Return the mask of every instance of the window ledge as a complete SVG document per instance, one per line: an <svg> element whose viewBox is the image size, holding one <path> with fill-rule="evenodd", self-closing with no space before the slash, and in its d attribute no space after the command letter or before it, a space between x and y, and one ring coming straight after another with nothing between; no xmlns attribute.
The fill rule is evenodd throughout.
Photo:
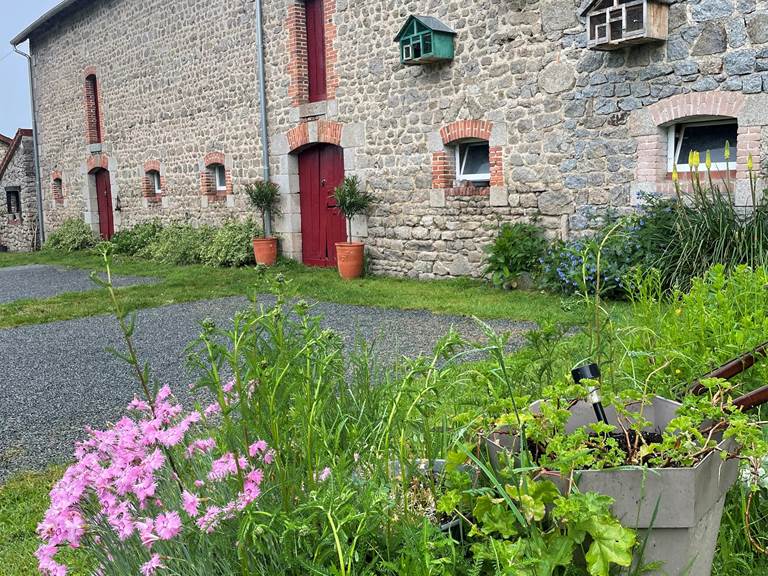
<svg viewBox="0 0 768 576"><path fill-rule="evenodd" d="M483 187L464 186L460 187L454 187L445 189L445 193L446 197L465 197L486 196L490 196L490 187Z"/></svg>
<svg viewBox="0 0 768 576"><path fill-rule="evenodd" d="M700 180L707 180L710 176L714 180L722 180L727 178L736 179L737 177L737 170L713 170L709 172L704 169L697 172L690 172L686 171L678 173L679 180L683 182L691 182L693 174L698 174ZM666 176L666 180L671 181L673 176L672 172L668 172Z"/></svg>

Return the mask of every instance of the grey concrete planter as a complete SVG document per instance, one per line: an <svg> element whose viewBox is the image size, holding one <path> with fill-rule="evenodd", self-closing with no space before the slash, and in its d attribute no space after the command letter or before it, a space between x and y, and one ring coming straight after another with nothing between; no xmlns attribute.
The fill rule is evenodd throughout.
<svg viewBox="0 0 768 576"><path fill-rule="evenodd" d="M738 462L734 460L723 462L718 453L712 453L692 468L623 468L599 471L585 470L576 474L579 491L606 494L614 499L613 513L623 525L638 530L638 542L647 541L641 563L662 562L658 571L646 573L652 576L710 576L712 563L726 494L738 477ZM648 430L662 432L674 417L680 404L656 396L651 405L644 408L644 417L654 424ZM594 412L590 403L579 402L571 409L572 415L565 429L570 432L595 421ZM499 450L516 450L516 438L500 430L489 438L488 446L493 465L497 464ZM616 411L609 407L606 411L609 422L616 422ZM537 411L538 402L531 406L532 411ZM566 482L560 481L561 489Z"/></svg>

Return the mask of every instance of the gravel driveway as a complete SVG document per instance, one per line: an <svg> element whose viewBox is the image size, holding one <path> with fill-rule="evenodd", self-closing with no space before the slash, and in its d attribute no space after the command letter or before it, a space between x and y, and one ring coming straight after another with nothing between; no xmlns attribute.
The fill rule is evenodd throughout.
<svg viewBox="0 0 768 576"><path fill-rule="evenodd" d="M33 299L48 298L66 292L80 292L98 289L97 285L90 279L90 273L86 270L44 265L24 265L26 266L0 267L0 304L22 299ZM140 284L155 283L156 279L145 277L119 277L113 277L113 285L118 286L126 286Z"/></svg>
<svg viewBox="0 0 768 576"><path fill-rule="evenodd" d="M0 482L13 472L44 468L53 463L67 462L71 457L74 441L82 437L85 425L99 427L118 418L138 388L126 364L107 351L108 346L122 349L122 341L115 319L109 315L0 330L0 350L2 382L0 389ZM353 344L356 333L374 340L378 358L389 363L402 355L414 356L430 352L436 342L452 325L467 338L481 335L471 319L419 311L389 310L318 302L313 309L315 313L324 317L324 325L341 333L347 344ZM150 362L154 374L160 382L169 384L182 401L188 399L187 386L193 379L185 367L185 346L199 333L198 322L208 317L225 326L236 311L247 306L246 299L237 297L175 305L143 310L139 313L135 339L142 359ZM524 332L534 326L529 323L493 321L491 325L497 330L514 332L513 344L518 345Z"/></svg>

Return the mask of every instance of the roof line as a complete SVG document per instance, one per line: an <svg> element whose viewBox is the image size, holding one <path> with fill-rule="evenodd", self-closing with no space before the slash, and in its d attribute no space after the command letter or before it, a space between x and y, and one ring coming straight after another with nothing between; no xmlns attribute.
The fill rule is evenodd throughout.
<svg viewBox="0 0 768 576"><path fill-rule="evenodd" d="M68 8L84 0L62 0L61 2L46 12L11 40L11 44L15 47L27 40L33 32Z"/></svg>
<svg viewBox="0 0 768 576"><path fill-rule="evenodd" d="M0 142L2 142L7 145L9 145L12 143L13 139L5 136L2 134L0 134Z"/></svg>
<svg viewBox="0 0 768 576"><path fill-rule="evenodd" d="M14 138L11 142L10 147L5 156L0 163L0 180L4 176L9 164L19 145L24 137L32 137L32 129L18 129Z"/></svg>

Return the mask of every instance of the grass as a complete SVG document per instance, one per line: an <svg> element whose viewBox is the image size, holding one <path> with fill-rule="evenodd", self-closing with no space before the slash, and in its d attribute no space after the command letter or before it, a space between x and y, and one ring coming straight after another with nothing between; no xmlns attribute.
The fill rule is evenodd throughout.
<svg viewBox="0 0 768 576"><path fill-rule="evenodd" d="M119 290L121 301L128 310L133 310L178 303L269 291L269 279L280 272L291 281L291 288L298 296L322 301L400 309L425 309L436 313L465 315L488 319L527 320L537 322L550 318L572 323L578 322L578 316L560 297L542 292L501 291L475 279L457 279L437 281L420 281L400 278L370 277L352 281L341 280L335 270L309 268L291 261L281 262L266 276L253 267L235 268L213 268L202 266L174 266L128 257L114 257L114 273L120 275L152 276L161 279L158 284L127 287ZM11 327L111 313L110 303L103 289L88 292L68 293L45 299L21 300L0 305L0 328ZM63 254L50 252L39 252L31 254L0 254L0 267L34 264L49 264L96 270L103 268L100 258L92 253Z"/></svg>

